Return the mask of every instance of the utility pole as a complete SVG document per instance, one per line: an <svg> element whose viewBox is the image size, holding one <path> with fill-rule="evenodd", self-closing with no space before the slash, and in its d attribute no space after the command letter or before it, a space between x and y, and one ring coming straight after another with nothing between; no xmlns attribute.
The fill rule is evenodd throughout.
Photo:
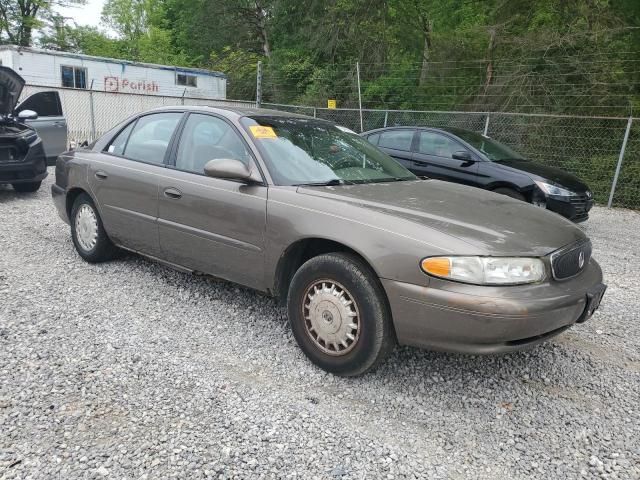
<svg viewBox="0 0 640 480"><path fill-rule="evenodd" d="M256 107L261 109L262 101L262 61L258 61L257 65L256 82Z"/></svg>

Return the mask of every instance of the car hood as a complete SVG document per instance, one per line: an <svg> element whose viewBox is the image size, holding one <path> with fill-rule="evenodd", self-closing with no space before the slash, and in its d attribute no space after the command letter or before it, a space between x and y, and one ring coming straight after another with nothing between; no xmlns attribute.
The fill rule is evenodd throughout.
<svg viewBox="0 0 640 480"><path fill-rule="evenodd" d="M25 82L23 78L13 70L7 67L0 66L0 115L9 115L13 112L25 84Z"/></svg>
<svg viewBox="0 0 640 480"><path fill-rule="evenodd" d="M301 194L327 198L401 218L413 223L450 235L469 244L472 251L488 255L524 255L543 256L568 244L585 238L585 234L571 222L554 213L512 198L476 188L435 180L378 183L329 187L300 187L297 191ZM380 223L385 222L381 216Z"/></svg>
<svg viewBox="0 0 640 480"><path fill-rule="evenodd" d="M577 177L558 168L545 165L533 161L522 159L507 159L509 160L494 161L493 163L499 166L523 171L528 173L537 180L541 180L553 183L559 186L567 188L575 192L582 193L588 190L588 186Z"/></svg>

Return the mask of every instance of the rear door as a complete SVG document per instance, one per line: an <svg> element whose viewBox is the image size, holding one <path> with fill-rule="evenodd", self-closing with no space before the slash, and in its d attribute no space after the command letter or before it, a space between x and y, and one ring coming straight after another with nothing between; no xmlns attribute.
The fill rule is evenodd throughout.
<svg viewBox="0 0 640 480"><path fill-rule="evenodd" d="M370 136L369 141L377 141L376 145L383 151L397 160L405 167L411 169L412 163L412 147L415 131L414 129L393 129L385 131L379 133L379 137Z"/></svg>
<svg viewBox="0 0 640 480"><path fill-rule="evenodd" d="M409 169L417 175L475 186L477 184L478 162L458 159L453 158L454 153L469 150L461 144L448 136L438 132L425 130L419 131L413 158L413 166ZM469 152L472 157L473 153Z"/></svg>
<svg viewBox="0 0 640 480"><path fill-rule="evenodd" d="M92 191L98 202L105 229L115 243L139 252L154 256L160 256L158 232L158 192L159 178L166 173L165 163L176 128L183 116L183 112L161 112L142 116L130 123L117 134L104 151L91 160L88 175Z"/></svg>
<svg viewBox="0 0 640 480"><path fill-rule="evenodd" d="M233 180L204 176L204 165L209 161L219 159L236 159L255 169L254 160L246 144L233 125L226 120L213 114L191 113L185 122L176 151L174 165L160 178L159 191L159 232L162 257L170 262L258 289L264 289L264 249L266 222L267 187L263 185L249 185Z"/></svg>
<svg viewBox="0 0 640 480"><path fill-rule="evenodd" d="M37 119L25 122L35 129L38 133L43 142L48 165L54 165L58 155L67 149L67 121L63 114L59 93L55 91L37 92L26 98L16 109L17 114L23 110L30 110L35 111L38 115Z"/></svg>

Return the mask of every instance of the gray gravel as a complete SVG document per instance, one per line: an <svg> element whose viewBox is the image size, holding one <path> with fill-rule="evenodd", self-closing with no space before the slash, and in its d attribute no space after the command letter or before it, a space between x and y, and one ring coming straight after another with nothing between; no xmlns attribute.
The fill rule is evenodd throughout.
<svg viewBox="0 0 640 480"><path fill-rule="evenodd" d="M300 352L286 326L284 312L273 300L231 284L178 273L134 255L103 265L88 265L75 254L67 226L58 219L48 193L51 177L37 194L16 195L9 187L0 187L0 478L116 478L120 479L207 478L640 478L640 216L637 212L596 208L585 227L594 242L595 256L604 268L609 289L601 310L592 320L531 351L499 357L471 357L400 348L377 372L354 380L333 377L312 366Z"/></svg>

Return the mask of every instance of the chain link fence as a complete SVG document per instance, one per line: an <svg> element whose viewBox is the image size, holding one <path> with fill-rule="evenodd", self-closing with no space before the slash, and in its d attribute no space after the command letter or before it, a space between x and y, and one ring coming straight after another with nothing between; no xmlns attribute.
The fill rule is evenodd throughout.
<svg viewBox="0 0 640 480"><path fill-rule="evenodd" d="M593 191L596 202L600 204L608 204L629 119L621 117L600 117L510 113L375 110L362 109L362 131L391 126L457 127L485 134L509 146L526 157L537 162L573 173L587 183ZM632 119L632 125L612 201L613 206L640 209L640 119ZM359 132L361 125L360 109L333 109L262 103L266 107L307 115L332 121Z"/></svg>
<svg viewBox="0 0 640 480"><path fill-rule="evenodd" d="M291 112L328 120L345 126L357 132L390 126L456 127L483 133L511 147L526 157L543 164L560 168L575 174L586 182L592 190L597 203L608 205L627 128L630 127L628 140L611 200L613 206L640 209L640 120L619 117L571 116L493 112L462 112L358 109L333 109L303 106L262 103L263 107ZM202 99L186 97L117 93L29 85L23 90L22 99L38 91L53 90L59 91L69 130L69 142L92 141L129 116L157 107L183 105L232 106L256 107L256 101Z"/></svg>
<svg viewBox="0 0 640 480"><path fill-rule="evenodd" d="M135 114L159 107L187 105L232 106L246 106L255 107L255 101L242 101L195 98L179 96L166 96L107 92L34 85L26 85L21 95L21 101L37 92L54 90L59 92L63 110L68 126L68 141L77 143L94 140L125 119Z"/></svg>

